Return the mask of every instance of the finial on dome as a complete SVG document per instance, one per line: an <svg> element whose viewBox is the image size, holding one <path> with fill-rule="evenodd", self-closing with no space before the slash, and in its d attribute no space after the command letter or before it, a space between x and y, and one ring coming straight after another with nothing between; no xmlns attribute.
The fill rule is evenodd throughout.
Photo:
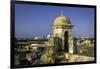
<svg viewBox="0 0 100 69"><path fill-rule="evenodd" d="M64 14L62 10L61 12L61 16L65 15Z"/></svg>

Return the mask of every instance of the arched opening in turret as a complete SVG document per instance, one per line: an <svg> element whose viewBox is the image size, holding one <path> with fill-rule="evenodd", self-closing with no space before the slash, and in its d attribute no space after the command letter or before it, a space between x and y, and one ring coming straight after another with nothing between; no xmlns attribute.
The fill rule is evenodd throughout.
<svg viewBox="0 0 100 69"><path fill-rule="evenodd" d="M64 34L64 50L65 52L69 52L69 48L68 39L68 32L67 30Z"/></svg>

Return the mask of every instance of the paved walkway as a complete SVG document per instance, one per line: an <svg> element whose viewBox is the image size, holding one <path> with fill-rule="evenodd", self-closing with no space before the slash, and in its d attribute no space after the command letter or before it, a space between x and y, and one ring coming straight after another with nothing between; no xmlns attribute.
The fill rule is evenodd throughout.
<svg viewBox="0 0 100 69"><path fill-rule="evenodd" d="M57 55L56 59L56 63L64 63L77 62L83 62L90 61L94 61L94 57L85 56L81 55L74 54L70 54L62 52L61 52Z"/></svg>

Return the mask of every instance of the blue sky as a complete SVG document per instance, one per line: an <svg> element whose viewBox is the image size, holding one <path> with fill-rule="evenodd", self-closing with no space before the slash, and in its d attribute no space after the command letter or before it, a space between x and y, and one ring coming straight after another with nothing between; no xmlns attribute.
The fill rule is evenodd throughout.
<svg viewBox="0 0 100 69"><path fill-rule="evenodd" d="M60 14L62 10L64 12L64 16L68 16L70 20L72 25L74 25L73 32L73 36L75 37L79 37L86 36L93 37L94 35L94 8L87 8L71 7L55 6L49 6L37 5L21 4L16 4L15 7L15 37L18 38L33 38L35 36L44 35L42 34L46 35L52 33L52 26L53 22L57 16L58 16L62 15Z"/></svg>

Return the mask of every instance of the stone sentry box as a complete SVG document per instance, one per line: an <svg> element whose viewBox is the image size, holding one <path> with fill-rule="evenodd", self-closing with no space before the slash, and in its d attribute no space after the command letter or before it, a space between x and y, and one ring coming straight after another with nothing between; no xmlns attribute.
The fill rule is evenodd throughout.
<svg viewBox="0 0 100 69"><path fill-rule="evenodd" d="M54 44L54 45L56 49L56 51L63 51L69 53L74 53L73 43L73 39L72 32L73 25L71 25L71 23L68 17L67 17L63 15L63 11L61 12L61 16L58 16L54 21L52 29L53 28Z"/></svg>

